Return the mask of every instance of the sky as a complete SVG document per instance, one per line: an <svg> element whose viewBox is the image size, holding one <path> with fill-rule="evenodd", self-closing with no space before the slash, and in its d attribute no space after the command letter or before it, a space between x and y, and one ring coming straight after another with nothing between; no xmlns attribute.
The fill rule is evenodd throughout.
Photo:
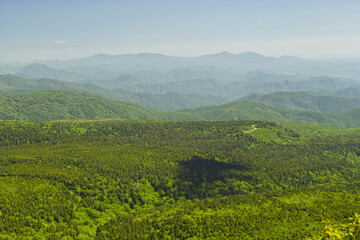
<svg viewBox="0 0 360 240"><path fill-rule="evenodd" d="M100 53L119 54L149 52L177 56L196 56L226 51L233 53L252 51L268 56L278 56L288 55L314 59L335 58L360 58L360 1L355 0L210 0L0 0L0 62L23 62L35 60L67 59L94 55Z"/></svg>

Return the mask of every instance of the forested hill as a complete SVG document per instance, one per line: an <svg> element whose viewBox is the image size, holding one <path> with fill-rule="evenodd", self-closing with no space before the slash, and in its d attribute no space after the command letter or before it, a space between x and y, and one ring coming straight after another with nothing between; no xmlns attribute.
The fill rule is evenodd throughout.
<svg viewBox="0 0 360 240"><path fill-rule="evenodd" d="M356 110L343 114L330 114L319 112L289 109L274 107L263 103L242 101L233 102L218 106L201 107L194 109L186 109L181 112L192 113L195 118L206 120L261 120L287 122L291 121L298 122L308 122L319 123L327 125L347 127L355 127L359 126L360 120L360 116L356 114Z"/></svg>
<svg viewBox="0 0 360 240"><path fill-rule="evenodd" d="M179 110L183 108L190 108L208 105L215 105L227 103L227 99L218 96L195 94L184 94L174 93L158 94L140 93L132 92L122 89L108 89L90 84L81 84L53 79L41 78L36 79L26 78L14 75L6 74L8 75L0 75L0 94L11 94L34 91L41 90L64 90L78 92L84 92L108 99L114 99L133 103L148 109L159 110Z"/></svg>
<svg viewBox="0 0 360 240"><path fill-rule="evenodd" d="M117 100L110 100L101 98L85 93L78 93L67 91L47 90L39 91L10 95L0 95L0 120L46 121L53 120L69 120L73 119L84 120L109 119L153 119L176 120L263 120L281 122L306 122L321 123L327 125L347 127L356 127L360 125L360 118L359 109L350 111L342 114L328 114L320 112L306 111L279 108L261 103L241 101L228 103L224 105L203 107L175 112L156 111L148 110L133 104Z"/></svg>
<svg viewBox="0 0 360 240"><path fill-rule="evenodd" d="M352 110L360 106L360 98L351 98L340 96L332 95L318 96L310 94L306 92L278 92L274 93L262 95L258 94L252 94L240 99L240 100L245 101L262 102L276 107L301 110L317 111L329 113L340 113ZM349 92L349 96L351 96L349 89L338 93L341 94ZM350 92L354 94L357 92L354 90Z"/></svg>
<svg viewBox="0 0 360 240"><path fill-rule="evenodd" d="M76 93L68 91L62 91L49 90L45 91L38 91L27 93L11 95L6 95L0 96L0 119L5 120L21 120L40 121L53 120L76 119L105 119L109 118L128 119L140 119L159 118L158 114L142 108L133 104L127 103L120 101L115 101L103 99L86 93Z"/></svg>

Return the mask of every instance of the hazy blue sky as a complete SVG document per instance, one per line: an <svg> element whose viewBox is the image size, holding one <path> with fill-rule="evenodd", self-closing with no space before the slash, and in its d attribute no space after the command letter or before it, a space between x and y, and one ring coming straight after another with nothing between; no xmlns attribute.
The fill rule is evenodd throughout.
<svg viewBox="0 0 360 240"><path fill-rule="evenodd" d="M271 56L292 55L309 58L347 57L360 58L360 0L354 0L246 0L100 0L0 0L0 62L25 61L36 59L63 59L93 55L99 53L119 54L128 53L151 52L162 53L167 55L192 56L223 51L237 53L252 51Z"/></svg>

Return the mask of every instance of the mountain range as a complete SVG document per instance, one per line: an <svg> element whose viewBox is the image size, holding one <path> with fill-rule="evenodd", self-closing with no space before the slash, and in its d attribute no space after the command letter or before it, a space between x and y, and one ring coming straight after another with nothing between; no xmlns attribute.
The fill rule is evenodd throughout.
<svg viewBox="0 0 360 240"><path fill-rule="evenodd" d="M184 108L190 108L207 105L222 104L228 101L227 99L217 96L193 94L189 94L185 95L176 93L156 94L140 93L132 92L122 89L107 89L91 84L81 84L53 79L40 78L38 79L31 79L9 74L7 75L0 75L0 94L6 94L26 92L38 90L65 90L90 93L108 99L116 99L137 104L148 109L167 110L178 110Z"/></svg>
<svg viewBox="0 0 360 240"><path fill-rule="evenodd" d="M29 78L42 78L55 79L82 84L90 84L109 89L123 89L137 93L160 94L171 93L208 95L217 96L231 100L237 99L253 93L259 93L264 94L282 91L294 92L299 91L322 92L333 92L353 87L360 87L360 82L353 78L322 76L315 76L299 74L287 74L260 72L249 72L243 75L215 70L201 70L189 69L173 70L165 73L144 71L132 72L118 72L76 73L52 68L42 64L31 64L17 71L17 75Z"/></svg>
<svg viewBox="0 0 360 240"><path fill-rule="evenodd" d="M111 71L136 71L140 70L153 71L170 71L174 69L195 68L216 68L224 70L228 72L237 73L244 73L252 71L265 71L287 73L303 73L315 75L330 75L353 76L358 76L359 72L360 61L349 59L335 59L321 60L305 59L291 56L275 57L264 56L260 54L252 52L246 52L238 54L234 54L227 52L220 52L222 53L204 55L196 57L183 57L169 56L153 53L127 54L120 55L100 54L88 57L59 61L61 60L51 61L43 61L43 63L53 67L62 69L81 66L98 67Z"/></svg>
<svg viewBox="0 0 360 240"><path fill-rule="evenodd" d="M358 126L357 122L360 103L360 82L359 78L360 61L347 59L314 60L288 56L282 57L268 57L252 52L237 54L224 52L196 57L179 57L148 53L116 55L101 54L77 59L35 62L27 65L11 64L0 66L0 72L7 72L11 74L0 75L0 95L2 103L2 119L33 120L68 119L133 118L146 118L184 120L237 120L244 119L278 121L305 121L344 126ZM131 114L123 112L128 103ZM62 103L65 111L59 111ZM76 102L66 101L70 99Z"/></svg>
<svg viewBox="0 0 360 240"><path fill-rule="evenodd" d="M360 107L341 114L331 114L319 112L289 109L280 108L257 102L237 101L217 106L210 106L184 110L176 112L170 112L147 110L136 105L117 100L110 100L97 97L87 93L77 93L69 91L47 90L0 96L0 120L7 120L45 121L54 120L80 120L117 119L152 119L175 120L260 120L290 122L288 121L303 122L310 122L343 127L360 127Z"/></svg>

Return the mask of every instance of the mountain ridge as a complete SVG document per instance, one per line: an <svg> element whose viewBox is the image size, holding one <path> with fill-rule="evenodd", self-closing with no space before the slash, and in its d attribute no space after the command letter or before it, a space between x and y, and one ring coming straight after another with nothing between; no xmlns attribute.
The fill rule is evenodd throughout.
<svg viewBox="0 0 360 240"><path fill-rule="evenodd" d="M185 57L181 56L173 56L155 53L119 54L107 54L103 53L86 57L63 60L40 61L52 67L63 68L67 68L77 66L93 66L102 67L108 70L117 71L144 70L169 71L178 68L208 66L215 66L233 73L244 73L257 70L284 73L299 73L324 74L331 73L331 75L358 76L359 70L360 62L349 59L321 60L308 59L292 56L271 57L252 52L245 52L237 54L230 53L226 51L212 54L205 54L198 56Z"/></svg>
<svg viewBox="0 0 360 240"><path fill-rule="evenodd" d="M122 89L108 89L100 87L96 85L88 84L81 84L53 79L47 79L43 78L37 79L31 79L9 74L7 75L0 75L0 94L10 94L33 91L36 90L66 90L78 92L86 92L101 97L109 99L115 99L133 103L149 109L164 110L178 110L184 108L195 107L205 105L221 104L227 102L227 99L218 96L206 95L190 95L192 94L185 95L177 93L154 94L144 93L135 93Z"/></svg>
<svg viewBox="0 0 360 240"><path fill-rule="evenodd" d="M307 92L277 92L263 95L259 94L252 94L245 97L238 99L244 101L248 101L266 103L273 106L283 108L303 110L308 110L324 112L329 113L342 113L360 107L360 98L348 98L334 94L333 96L328 95L322 96L313 95Z"/></svg>
<svg viewBox="0 0 360 240"><path fill-rule="evenodd" d="M69 91L49 90L43 90L34 92L9 95L0 95L0 120L7 120L48 121L53 120L82 119L89 120L114 118L133 119L154 119L177 120L262 120L280 122L305 122L320 123L326 125L345 127L360 127L360 107L351 111L340 114L329 114L327 113L278 108L262 103L242 101L237 101L217 106L209 106L190 109L186 109L176 112L170 112L147 110L134 104L116 100L103 99L87 93L77 93Z"/></svg>

